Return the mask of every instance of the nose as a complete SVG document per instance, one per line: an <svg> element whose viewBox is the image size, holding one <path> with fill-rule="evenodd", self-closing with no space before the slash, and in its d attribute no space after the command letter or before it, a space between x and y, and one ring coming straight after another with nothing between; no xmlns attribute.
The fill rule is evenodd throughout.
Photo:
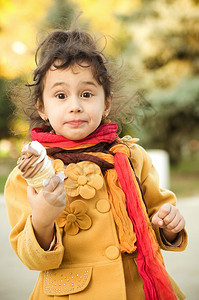
<svg viewBox="0 0 199 300"><path fill-rule="evenodd" d="M71 97L69 105L69 109L71 113L78 113L83 111L83 107L81 102L81 98L80 100L77 96L72 96L74 97Z"/></svg>

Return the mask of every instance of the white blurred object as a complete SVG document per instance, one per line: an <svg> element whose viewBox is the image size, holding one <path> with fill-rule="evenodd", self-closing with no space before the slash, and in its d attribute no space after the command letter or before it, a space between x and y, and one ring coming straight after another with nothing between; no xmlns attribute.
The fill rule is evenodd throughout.
<svg viewBox="0 0 199 300"><path fill-rule="evenodd" d="M56 174L56 177L57 175L60 179L62 183L63 182L65 178L65 173L62 171ZM44 187L47 186L50 181L50 178L48 178L43 181L43 185Z"/></svg>
<svg viewBox="0 0 199 300"><path fill-rule="evenodd" d="M159 184L160 188L167 189L169 189L170 185L170 175L169 160L169 156L167 152L163 150L147 150L147 152L151 158L152 160L152 162L159 175Z"/></svg>
<svg viewBox="0 0 199 300"><path fill-rule="evenodd" d="M23 43L19 41L16 41L12 43L12 50L17 54L22 55L26 53L27 49L26 45Z"/></svg>

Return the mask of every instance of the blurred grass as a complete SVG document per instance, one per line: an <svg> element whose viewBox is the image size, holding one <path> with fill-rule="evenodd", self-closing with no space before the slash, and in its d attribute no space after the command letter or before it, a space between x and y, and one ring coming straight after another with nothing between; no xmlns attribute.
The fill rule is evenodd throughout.
<svg viewBox="0 0 199 300"><path fill-rule="evenodd" d="M5 158L0 158L0 193L3 193L5 184L8 176L9 174L16 165L16 163L17 159L9 158L3 157Z"/></svg>
<svg viewBox="0 0 199 300"><path fill-rule="evenodd" d="M189 197L197 195L199 195L199 157L195 157L193 158L189 158L182 160L180 164L178 165L179 166L171 167L170 178L170 189L175 193L178 198ZM8 158L0 158L0 193L3 193L4 189L4 186L7 179L8 175L11 171L16 165L16 159Z"/></svg>
<svg viewBox="0 0 199 300"><path fill-rule="evenodd" d="M193 157L187 158L181 161L181 162L178 166L172 167L171 166L170 179L170 188L177 196L179 198L194 196L199 195L199 157L195 156Z"/></svg>

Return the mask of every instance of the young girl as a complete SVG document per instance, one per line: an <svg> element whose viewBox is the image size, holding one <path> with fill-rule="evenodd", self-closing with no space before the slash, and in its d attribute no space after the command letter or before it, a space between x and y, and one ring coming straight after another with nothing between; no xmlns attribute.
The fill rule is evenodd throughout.
<svg viewBox="0 0 199 300"><path fill-rule="evenodd" d="M157 174L148 155L136 142L137 140L127 136L121 139L117 135L117 125L106 120L111 110L111 104L115 97L113 90L113 80L108 69L108 62L102 53L97 50L94 39L87 33L77 30L70 31L54 31L40 45L36 53L36 61L40 53L38 65L35 70L31 101L29 105L33 110L28 109L31 127L38 125L31 132L31 140L40 142L46 149L56 173L64 170L65 178L64 183L55 175L39 193L32 187L28 186L20 170L16 167L10 175L5 188L5 196L11 227L10 242L17 255L29 269L41 271L35 287L30 299L41 300L54 299L91 300L148 299L152 300L184 299L184 295L166 272L160 250L181 251L185 249L187 242L184 219L175 205L176 200L174 194L169 191L159 189Z"/></svg>

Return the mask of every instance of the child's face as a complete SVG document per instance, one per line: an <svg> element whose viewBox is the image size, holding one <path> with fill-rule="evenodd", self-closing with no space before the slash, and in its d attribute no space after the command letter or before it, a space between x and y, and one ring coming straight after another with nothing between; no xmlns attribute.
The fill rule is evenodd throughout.
<svg viewBox="0 0 199 300"><path fill-rule="evenodd" d="M53 66L46 74L44 82L43 99L44 107L38 111L41 117L47 117L52 127L57 135L61 135L72 140L79 140L84 138L91 134L100 125L104 111L108 112L110 109L110 100L106 106L105 101L105 96L103 87L97 83L97 82L94 78L90 67L85 68L75 65L67 69L55 69Z"/></svg>

